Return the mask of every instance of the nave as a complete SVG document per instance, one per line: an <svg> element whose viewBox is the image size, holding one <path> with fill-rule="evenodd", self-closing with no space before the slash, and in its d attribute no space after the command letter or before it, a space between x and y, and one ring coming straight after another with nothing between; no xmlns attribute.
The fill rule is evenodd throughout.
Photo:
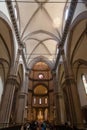
<svg viewBox="0 0 87 130"><path fill-rule="evenodd" d="M29 122L32 124L32 121L43 122L43 121L48 122L45 128L55 130L70 129L65 124L67 121L71 129L75 127L80 130L83 129L87 129L87 1L85 0L0 0L0 129L13 129L24 130L24 125ZM30 125L32 130L34 125ZM37 129L39 129L39 124L38 122Z"/></svg>

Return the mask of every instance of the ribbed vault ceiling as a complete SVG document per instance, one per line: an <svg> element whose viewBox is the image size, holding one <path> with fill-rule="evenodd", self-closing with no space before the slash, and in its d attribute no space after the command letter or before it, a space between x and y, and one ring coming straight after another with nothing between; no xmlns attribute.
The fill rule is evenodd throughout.
<svg viewBox="0 0 87 130"><path fill-rule="evenodd" d="M17 20L21 41L25 49L26 53L26 58L27 64L29 64L31 60L32 60L37 57L42 57L46 58L54 63L55 63L57 52L58 54L58 48L57 50L58 45L60 42L63 30L63 26L64 15L65 5L69 5L65 3L69 0L26 0L15 0L15 2L13 2L13 6Z"/></svg>

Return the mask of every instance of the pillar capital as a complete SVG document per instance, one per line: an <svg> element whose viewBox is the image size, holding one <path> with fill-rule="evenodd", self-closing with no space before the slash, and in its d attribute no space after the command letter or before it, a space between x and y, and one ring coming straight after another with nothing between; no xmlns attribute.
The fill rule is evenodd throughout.
<svg viewBox="0 0 87 130"><path fill-rule="evenodd" d="M15 75L9 75L7 81L7 83L16 84L17 84L17 76Z"/></svg>
<svg viewBox="0 0 87 130"><path fill-rule="evenodd" d="M75 80L73 76L74 75L66 75L65 78L66 83L70 83L73 84L74 83L75 85Z"/></svg>
<svg viewBox="0 0 87 130"><path fill-rule="evenodd" d="M28 94L29 93L22 92L19 94L19 98L24 98L26 94L27 96Z"/></svg>

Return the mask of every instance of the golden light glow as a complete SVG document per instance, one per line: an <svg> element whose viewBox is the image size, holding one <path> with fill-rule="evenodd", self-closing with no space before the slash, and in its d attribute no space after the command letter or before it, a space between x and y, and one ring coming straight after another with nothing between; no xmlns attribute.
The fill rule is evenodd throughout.
<svg viewBox="0 0 87 130"><path fill-rule="evenodd" d="M34 90L34 94L38 94L42 95L47 94L48 90L47 92L47 88L42 85L38 85Z"/></svg>
<svg viewBox="0 0 87 130"><path fill-rule="evenodd" d="M37 115L38 120L42 121L43 120L43 116L41 111L39 111L38 117Z"/></svg>

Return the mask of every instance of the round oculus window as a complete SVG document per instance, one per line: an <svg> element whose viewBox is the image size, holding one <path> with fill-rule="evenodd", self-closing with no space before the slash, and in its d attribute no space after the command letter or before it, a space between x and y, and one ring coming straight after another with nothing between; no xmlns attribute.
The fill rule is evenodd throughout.
<svg viewBox="0 0 87 130"><path fill-rule="evenodd" d="M44 75L43 77L43 74L40 74L38 75L39 79L43 79Z"/></svg>

